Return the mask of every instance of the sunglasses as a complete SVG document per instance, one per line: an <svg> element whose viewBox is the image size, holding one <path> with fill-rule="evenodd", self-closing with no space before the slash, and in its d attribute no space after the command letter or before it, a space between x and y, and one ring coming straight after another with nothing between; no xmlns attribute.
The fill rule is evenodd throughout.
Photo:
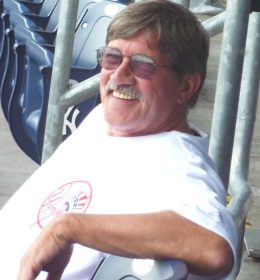
<svg viewBox="0 0 260 280"><path fill-rule="evenodd" d="M130 58L130 68L134 75L135 75L140 78L145 79L150 79L152 75L156 72L158 67L172 67L169 65L163 65L157 64L151 57L144 55L138 54L128 57L130 56L124 56L119 50L115 48L106 47L102 47L97 50L97 59L101 67L107 70L114 70L118 67L119 67L122 62L124 57L126 57Z"/></svg>

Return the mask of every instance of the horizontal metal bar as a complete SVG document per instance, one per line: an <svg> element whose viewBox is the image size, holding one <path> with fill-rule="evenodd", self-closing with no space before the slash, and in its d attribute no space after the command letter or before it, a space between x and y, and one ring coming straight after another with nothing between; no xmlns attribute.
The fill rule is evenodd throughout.
<svg viewBox="0 0 260 280"><path fill-rule="evenodd" d="M99 90L100 74L98 74L82 82L76 84L69 89L61 96L60 100L60 104L65 107L68 108L71 106L76 105L98 94L99 94Z"/></svg>
<svg viewBox="0 0 260 280"><path fill-rule="evenodd" d="M202 25L206 30L209 36L209 37L213 37L213 36L218 34L222 32L223 31L226 14L225 10L224 12L221 13L206 20L202 21Z"/></svg>

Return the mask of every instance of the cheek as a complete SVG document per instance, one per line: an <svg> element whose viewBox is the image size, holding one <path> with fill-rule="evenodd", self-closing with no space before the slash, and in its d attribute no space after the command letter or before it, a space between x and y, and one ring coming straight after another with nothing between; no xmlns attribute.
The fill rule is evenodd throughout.
<svg viewBox="0 0 260 280"><path fill-rule="evenodd" d="M143 83L141 87L141 91L145 93L147 101L152 102L157 102L163 99L167 93L168 91L166 85L165 85L159 81L154 79L152 79L147 82Z"/></svg>
<svg viewBox="0 0 260 280"><path fill-rule="evenodd" d="M109 81L109 74L107 73L103 70L101 70L100 81L100 88L101 94L103 94L108 81Z"/></svg>
<svg viewBox="0 0 260 280"><path fill-rule="evenodd" d="M151 82L150 87L150 94L147 95L151 108L158 111L162 114L162 109L163 107L163 111L169 111L176 106L178 93L178 86L176 85L171 81L167 79L163 79Z"/></svg>

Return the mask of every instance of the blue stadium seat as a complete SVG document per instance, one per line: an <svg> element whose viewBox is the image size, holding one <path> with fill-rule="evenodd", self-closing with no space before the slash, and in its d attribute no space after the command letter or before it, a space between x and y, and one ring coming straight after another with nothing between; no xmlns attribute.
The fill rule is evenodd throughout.
<svg viewBox="0 0 260 280"><path fill-rule="evenodd" d="M3 0L0 0L0 15L3 11Z"/></svg>
<svg viewBox="0 0 260 280"><path fill-rule="evenodd" d="M18 12L25 13L30 13L39 14L45 1L44 0L36 1L26 1L8 0L4 0L4 8L6 11L10 11L14 10Z"/></svg>
<svg viewBox="0 0 260 280"><path fill-rule="evenodd" d="M13 94L9 103L9 123L11 131L15 140L22 150L35 161L41 163L41 156L46 115L54 51L54 46L48 45L41 45L31 39L26 41L26 45L25 49L20 51L24 56L24 60L19 63L19 69L22 64L26 65L26 71L24 71L24 82L20 89L16 89ZM125 7L125 5L120 4L109 1L102 1L97 3L88 10L80 22L88 24L80 24L75 33L71 72L70 78L79 82L84 80L96 74L100 71L96 58L96 49L105 44L105 40L107 27L111 19L111 15L107 14L107 8L111 5L119 10ZM83 119L99 102L99 96L96 96L86 101L81 103L74 108L78 113L76 120L77 127ZM72 131L68 130L64 136L64 140Z"/></svg>
<svg viewBox="0 0 260 280"><path fill-rule="evenodd" d="M45 0L41 6L41 10L39 11L39 15L32 13L22 13L18 11L13 10L9 11L5 9L5 5L12 2L4 1L3 4L4 10L1 15L2 22L3 28L2 26L3 32L2 43L0 53L0 75L4 81L6 78L5 73L7 72L6 68L9 62L8 53L10 53L10 48L9 50L11 43L7 41L13 39L9 37L10 33L5 31L8 29L17 24L22 26L29 22L34 22L35 29L42 29L44 24L49 24L50 16L60 0L51 1L53 0ZM57 23L58 19L57 15L52 17L53 20L51 21L57 29ZM1 82L0 95L2 95L3 89L3 82ZM38 26L35 21L39 21L37 22L42 24ZM21 3L22 2L13 1L17 3ZM23 3L27 3L25 0Z"/></svg>
<svg viewBox="0 0 260 280"><path fill-rule="evenodd" d="M116 256L110 255L102 261L100 265L97 269L92 279L94 280L113 279L136 280L182 280L187 279L188 275L188 270L186 265L183 261L177 260L157 260L135 259Z"/></svg>
<svg viewBox="0 0 260 280"><path fill-rule="evenodd" d="M8 28L8 32L6 32L6 38L5 42L3 60L0 68L0 72L2 77L2 81L0 84L0 90L2 93L1 102L5 118L8 120L9 101L13 93L14 88L16 83L19 76L16 73L19 66L17 65L22 59L17 57L21 52L16 51L17 46L25 44L26 40L30 39L35 41L40 44L47 44L54 45L55 43L58 15L59 17L59 3L54 9L48 25L47 26L46 30L30 29L27 28L18 24L14 26L14 33L9 31L13 29ZM76 30L77 30L85 14L91 6L95 4L95 0L80 0L79 3L78 14L78 18L76 26ZM15 43L13 46L13 35L15 38ZM21 73L22 69L19 68Z"/></svg>
<svg viewBox="0 0 260 280"><path fill-rule="evenodd" d="M4 25L1 17L0 19L0 58L1 56L2 49L3 43L3 39L5 30ZM0 15L2 15L3 11L3 0L0 0ZM1 97L1 92L0 95Z"/></svg>
<svg viewBox="0 0 260 280"><path fill-rule="evenodd" d="M51 19L54 21L53 26L56 27L58 18L52 17L52 13L53 13L56 7L56 6L60 4L60 0L45 0L38 14L32 12L30 13L21 12L14 10L12 10L8 11L10 16L9 17L10 25L14 26L17 24L24 26L28 28L42 29L44 30L51 23L49 22Z"/></svg>
<svg viewBox="0 0 260 280"><path fill-rule="evenodd" d="M3 22L4 26L4 30L5 30L11 26L18 24L23 25L27 23L29 20L29 22L33 21L34 22L37 29L42 28L43 24L47 24L53 10L59 1L60 0L46 0L42 2L42 6L38 4L40 8L39 13L30 12L28 8L24 8L24 12L20 11L19 10L14 8L9 10L8 3L12 2L17 3L22 6L21 2L22 3L36 4L33 2L27 1L19 2L21 1L8 0L10 1L5 0L3 3L3 11L1 14L1 18ZM6 39L5 35L3 38Z"/></svg>
<svg viewBox="0 0 260 280"><path fill-rule="evenodd" d="M15 66L15 55L13 55L14 49L15 38L14 37L14 30L8 28L5 32L8 37L8 39L6 42L7 45L5 49L4 47L5 53L4 52L3 57L5 54L6 58L5 60L4 58L0 67L0 73L1 77L0 84L1 98L1 102L3 113L7 121L8 119L8 105L10 97L11 96L14 85L15 79L15 70L13 66L14 64Z"/></svg>

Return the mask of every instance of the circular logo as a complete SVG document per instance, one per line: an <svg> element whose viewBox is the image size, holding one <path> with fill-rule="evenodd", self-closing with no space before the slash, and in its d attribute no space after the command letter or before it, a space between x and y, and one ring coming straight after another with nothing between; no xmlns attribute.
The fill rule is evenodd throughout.
<svg viewBox="0 0 260 280"><path fill-rule="evenodd" d="M32 225L38 224L41 229L48 224L53 218L59 215L67 213L85 213L91 201L92 195L92 189L90 184L86 181L74 181L61 186L51 193L43 202L38 212L37 221Z"/></svg>

